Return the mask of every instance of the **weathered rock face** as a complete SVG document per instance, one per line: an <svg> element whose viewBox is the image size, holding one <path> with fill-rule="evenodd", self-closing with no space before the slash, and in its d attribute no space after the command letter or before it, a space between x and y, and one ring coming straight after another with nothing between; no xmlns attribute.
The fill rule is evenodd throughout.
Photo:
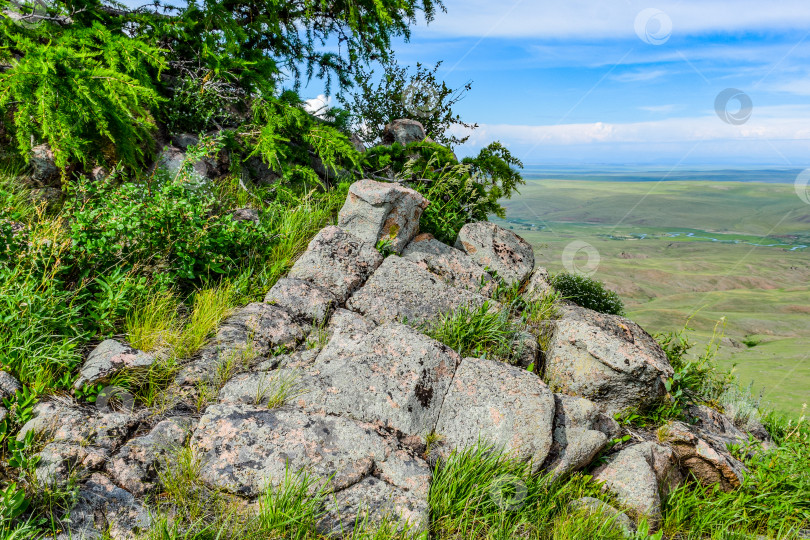
<svg viewBox="0 0 810 540"><path fill-rule="evenodd" d="M265 303L274 304L286 309L290 314L301 319L318 324L325 322L338 302L335 297L329 290L301 279L282 278L273 286L264 299Z"/></svg>
<svg viewBox="0 0 810 540"><path fill-rule="evenodd" d="M335 295L339 303L343 303L382 263L383 257L375 248L374 244L367 243L337 227L331 226L320 231L310 243L307 250L298 260L289 273L289 277L302 279L327 289Z"/></svg>
<svg viewBox="0 0 810 540"><path fill-rule="evenodd" d="M418 323L429 321L463 306L474 308L483 305L487 300L484 296L467 290L451 287L438 277L412 262L393 255L388 257L362 288L357 291L347 302L347 307L361 313L377 323L406 320L410 323Z"/></svg>
<svg viewBox="0 0 810 540"><path fill-rule="evenodd" d="M535 262L532 248L526 241L512 232L489 222L478 222L465 225L460 231L455 247L462 250L483 267L494 272L508 285L523 282L533 270Z"/></svg>
<svg viewBox="0 0 810 540"><path fill-rule="evenodd" d="M80 370L79 376L74 384L74 388L79 389L85 384L94 384L108 379L124 370L146 369L153 364L155 359L153 356L123 344L115 340L109 339L99 344L90 354Z"/></svg>
<svg viewBox="0 0 810 540"><path fill-rule="evenodd" d="M309 408L346 416L362 421L379 423L409 435L428 435L436 425L441 407L457 366L461 360L460 356L446 346L418 332L410 327L395 323L388 323L373 330L351 349L351 354L328 356L320 354L310 373L318 379L318 389L298 399Z"/></svg>
<svg viewBox="0 0 810 540"><path fill-rule="evenodd" d="M179 148L172 146L167 146L161 152L157 158L156 166L166 171L169 176L174 177L179 174L183 166L186 156L185 152ZM209 177L209 165L203 160L192 163L192 173L196 179L201 181Z"/></svg>
<svg viewBox="0 0 810 540"><path fill-rule="evenodd" d="M465 358L458 368L449 391L444 401L435 431L442 436L448 449L463 449L474 445L480 440L504 450L519 459L532 462L534 472L540 468L548 455L552 440L552 425L555 407L554 396L542 380L534 374L523 369L492 361L474 358Z"/></svg>
<svg viewBox="0 0 810 540"><path fill-rule="evenodd" d="M416 525L427 522L427 499L430 471L424 461L397 448L396 442L382 435L371 425L340 417L307 413L287 408L271 410L246 406L213 405L207 410L194 434L193 443L201 455L203 480L212 487L248 497L259 496L268 486L277 487L284 484L286 478L305 470L318 486L325 486L336 493L337 507L328 502L329 513L320 528L331 531L355 518L359 502L369 505L373 513L383 510L393 511L396 519Z"/></svg>
<svg viewBox="0 0 810 540"><path fill-rule="evenodd" d="M420 234L402 251L402 257L415 263L424 269L443 278L450 285L482 294L490 297L497 287L497 285L492 276L470 257L462 251L442 243L428 234Z"/></svg>
<svg viewBox="0 0 810 540"><path fill-rule="evenodd" d="M721 438L713 435L709 432L692 428L682 422L673 421L659 429L659 434L672 449L683 467L687 469L705 486L717 484L725 491L730 491L740 486L743 480L744 465L730 454L726 448L726 442ZM701 433L699 437L695 432Z"/></svg>
<svg viewBox="0 0 810 540"><path fill-rule="evenodd" d="M616 421L601 412L596 404L585 399L555 393L556 413L554 421L553 441L545 468L555 476L560 476L577 470L591 463L594 458L619 432L619 427Z"/></svg>
<svg viewBox="0 0 810 540"><path fill-rule="evenodd" d="M418 231L420 216L429 203L423 196L414 190L394 183L386 183L369 180L362 180L351 185L348 197L339 214L338 225L345 231L358 237L363 241L376 246L378 241L386 241L392 251L399 253L411 241Z"/></svg>
<svg viewBox="0 0 810 540"><path fill-rule="evenodd" d="M613 412L654 403L665 395L664 381L674 373L662 349L650 335L629 319L613 315L608 315L571 305L554 324L554 329L546 355L546 375L550 385L556 390L587 398L599 404L605 409Z"/></svg>
<svg viewBox="0 0 810 540"><path fill-rule="evenodd" d="M203 348L199 354L199 358L184 367L175 378L178 385L190 385L211 381L216 374L218 367L226 362L234 362L238 365L249 365L253 359L270 353L272 349L281 346L293 348L305 338L305 331L294 319L289 312L278 306L261 303L253 303L241 309L223 322L211 343Z"/></svg>
<svg viewBox="0 0 810 540"><path fill-rule="evenodd" d="M184 445L191 428L191 419L179 417L161 421L145 436L134 438L125 444L107 465L107 470L117 483L135 496L142 496L157 486L157 467L164 464L161 462L178 449Z"/></svg>
<svg viewBox="0 0 810 540"><path fill-rule="evenodd" d="M34 417L23 426L17 436L17 441L23 441L29 431L35 432L40 439L47 442L38 455L40 459L36 469L37 480L48 486L57 487L66 485L72 476L80 476L87 471L101 470L105 462L136 429L140 419L135 415L110 411L98 411L90 409L83 409L61 401L50 401L37 404L34 409Z"/></svg>
<svg viewBox="0 0 810 540"><path fill-rule="evenodd" d="M404 145L414 142L418 142L423 141L426 137L424 126L418 121L407 119L398 119L385 126L383 134L383 142L386 144L398 143Z"/></svg>
<svg viewBox="0 0 810 540"><path fill-rule="evenodd" d="M95 472L79 491L76 506L70 511L70 532L57 535L55 540L101 540L106 537L115 540L134 540L147 531L152 522L148 509L129 492L116 486L104 475Z"/></svg>
<svg viewBox="0 0 810 540"><path fill-rule="evenodd" d="M645 442L627 448L614 455L608 463L595 471L594 479L605 482L606 487L616 494L620 503L633 511L636 517L646 517L653 528L657 529L660 524L662 498L666 497L668 490L674 487L678 481L675 455L671 449L651 442Z"/></svg>

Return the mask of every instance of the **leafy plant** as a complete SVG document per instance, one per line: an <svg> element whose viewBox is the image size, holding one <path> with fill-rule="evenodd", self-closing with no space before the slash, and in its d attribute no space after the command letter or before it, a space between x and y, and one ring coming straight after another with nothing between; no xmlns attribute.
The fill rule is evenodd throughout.
<svg viewBox="0 0 810 540"><path fill-rule="evenodd" d="M563 272L551 276L551 284L560 294L564 299L569 300L583 307L597 311L602 313L620 315L624 314L624 305L618 294L605 288L604 284L597 280L583 275Z"/></svg>

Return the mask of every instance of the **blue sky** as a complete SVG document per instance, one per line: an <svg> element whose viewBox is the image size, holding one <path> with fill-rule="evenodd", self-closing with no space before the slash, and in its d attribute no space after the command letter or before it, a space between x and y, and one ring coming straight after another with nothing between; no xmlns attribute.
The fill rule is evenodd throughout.
<svg viewBox="0 0 810 540"><path fill-rule="evenodd" d="M466 156L492 140L501 140L528 164L647 164L665 167L704 165L759 165L804 168L810 165L810 1L692 1L566 0L554 2L531 0L446 0L447 13L438 15L432 25L419 25L409 43L397 43L396 50L401 63L445 61L439 75L456 87L472 79L474 88L457 108L464 119L482 124L459 153ZM750 117L744 122L726 123L715 113L715 97L726 88L737 88L751 99ZM722 111L747 117L735 98ZM317 82L303 92L314 98L319 92Z"/></svg>

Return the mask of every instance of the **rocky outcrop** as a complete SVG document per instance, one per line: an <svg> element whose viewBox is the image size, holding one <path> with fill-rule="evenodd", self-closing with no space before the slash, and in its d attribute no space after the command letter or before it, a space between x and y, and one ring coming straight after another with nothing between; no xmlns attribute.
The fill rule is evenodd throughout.
<svg viewBox="0 0 810 540"><path fill-rule="evenodd" d="M527 278L534 268L535 260L532 248L526 241L512 232L489 222L478 222L465 225L459 232L455 247L462 250L481 266L494 273L507 285L521 283Z"/></svg>
<svg viewBox="0 0 810 540"><path fill-rule="evenodd" d="M94 384L108 379L123 371L142 370L147 369L156 361L153 356L123 344L115 340L110 339L102 342L92 351L80 369L79 376L74 384L74 388L80 389L86 384Z"/></svg>
<svg viewBox="0 0 810 540"><path fill-rule="evenodd" d="M289 273L289 277L305 280L327 289L335 295L339 303L343 303L382 263L383 257L376 250L374 244L368 243L353 235L348 233L337 227L331 226L320 231L310 243L307 250L297 261Z"/></svg>
<svg viewBox="0 0 810 540"><path fill-rule="evenodd" d="M356 236L363 241L375 246L382 241L392 252L399 253L414 237L418 230L420 216L429 203L423 196L414 190L397 184L379 182L371 180L362 180L351 185L347 199L339 214L338 221L339 227L348 233Z"/></svg>
<svg viewBox="0 0 810 540"><path fill-rule="evenodd" d="M47 144L40 144L32 148L29 162L31 169L31 180L37 185L42 186L55 183L59 181L60 172L55 162L55 158L53 152Z"/></svg>
<svg viewBox="0 0 810 540"><path fill-rule="evenodd" d="M493 297L499 285L518 286L525 300L533 302L552 290L546 270L534 266L534 254L523 239L491 223L469 224L462 229L457 247L446 246L429 235L415 236L424 198L398 185L366 181L355 184L337 225L326 227L312 240L287 277L279 280L261 301L240 308L225 319L212 339L180 368L171 391L182 397L157 411L116 411L99 403L89 408L61 398L40 403L17 437L22 441L31 430L39 434L37 479L47 486L64 486L74 479L80 480L79 501L71 514L70 533L99 539L105 529L116 539L134 537L151 520L144 503L161 493L159 469L185 444L199 462L200 481L208 488L223 493L245 512L255 508L264 491L307 479L309 490L327 494L317 529L325 537L350 537L357 522L390 520L393 527L423 533L430 525L428 498L433 471L426 462L481 443L531 465L532 471L558 478L586 468L632 516L660 524L662 499L690 473L702 483L732 489L741 483L743 468L725 446L747 441L747 434L722 413L701 405L688 409L692 423L671 422L656 434L643 430L616 441L622 432L612 413L653 404L665 396L664 381L673 374L664 352L647 333L630 320L567 305L546 330L528 323L512 338L514 365L480 358L465 357L424 333L425 327L458 308L504 309ZM85 361L78 384L109 380L124 370L147 369L155 358L111 339L100 344ZM596 499L582 498L569 511L601 515L623 534L630 535L634 527L627 515ZM0 371L0 396L9 397L20 385L9 375ZM374 245L387 237L394 254L383 258ZM537 334L549 330L548 350L541 351ZM398 123L401 139L413 125Z"/></svg>
<svg viewBox="0 0 810 540"><path fill-rule="evenodd" d="M555 323L546 356L546 376L553 389L592 400L611 412L653 404L665 395L665 380L674 374L664 352L654 339L635 323L623 317L603 314L576 306L569 306Z"/></svg>
<svg viewBox="0 0 810 540"><path fill-rule="evenodd" d="M458 289L449 285L436 275L429 272L417 264L405 259L393 255L386 258L380 267L370 278L347 302L347 307L364 315L379 324L390 321L406 321L410 324L426 322L464 306L472 308L480 307L488 300L483 296L465 289Z"/></svg>
<svg viewBox="0 0 810 540"><path fill-rule="evenodd" d="M456 371L455 376L442 406L436 429L448 450L462 449L476 445L479 440L496 448L501 449L522 461L531 461L533 471L539 470L546 458L552 443L552 425L555 409L554 396L545 384L534 374L523 369L498 362L474 358L465 358Z"/></svg>

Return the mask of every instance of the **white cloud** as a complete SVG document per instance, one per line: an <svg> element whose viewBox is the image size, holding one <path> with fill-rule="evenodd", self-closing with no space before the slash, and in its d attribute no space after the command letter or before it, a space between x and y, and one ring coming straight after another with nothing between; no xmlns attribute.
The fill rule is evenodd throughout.
<svg viewBox="0 0 810 540"><path fill-rule="evenodd" d="M304 109L311 114L319 117L323 117L326 111L332 106L333 99L330 95L328 98L325 94L321 94L314 98L305 100Z"/></svg>
<svg viewBox="0 0 810 540"><path fill-rule="evenodd" d="M613 76L614 79L620 82L640 82L649 81L660 78L666 75L670 74L670 72L663 70L639 70L635 71L623 73Z"/></svg>
<svg viewBox="0 0 810 540"><path fill-rule="evenodd" d="M515 0L507 2L493 2L489 0L447 0L447 14L439 14L430 27L431 31L456 36L571 38L636 37L634 27L637 15L646 8L655 7L668 15L672 22L672 34L688 35L721 31L806 29L810 23L810 3L805 0L781 0L777 2L764 2L760 0L680 0L619 2L604 0Z"/></svg>
<svg viewBox="0 0 810 540"><path fill-rule="evenodd" d="M660 114L669 113L674 111L680 107L674 104L665 104L667 105L643 106L639 106L638 109L648 112Z"/></svg>

